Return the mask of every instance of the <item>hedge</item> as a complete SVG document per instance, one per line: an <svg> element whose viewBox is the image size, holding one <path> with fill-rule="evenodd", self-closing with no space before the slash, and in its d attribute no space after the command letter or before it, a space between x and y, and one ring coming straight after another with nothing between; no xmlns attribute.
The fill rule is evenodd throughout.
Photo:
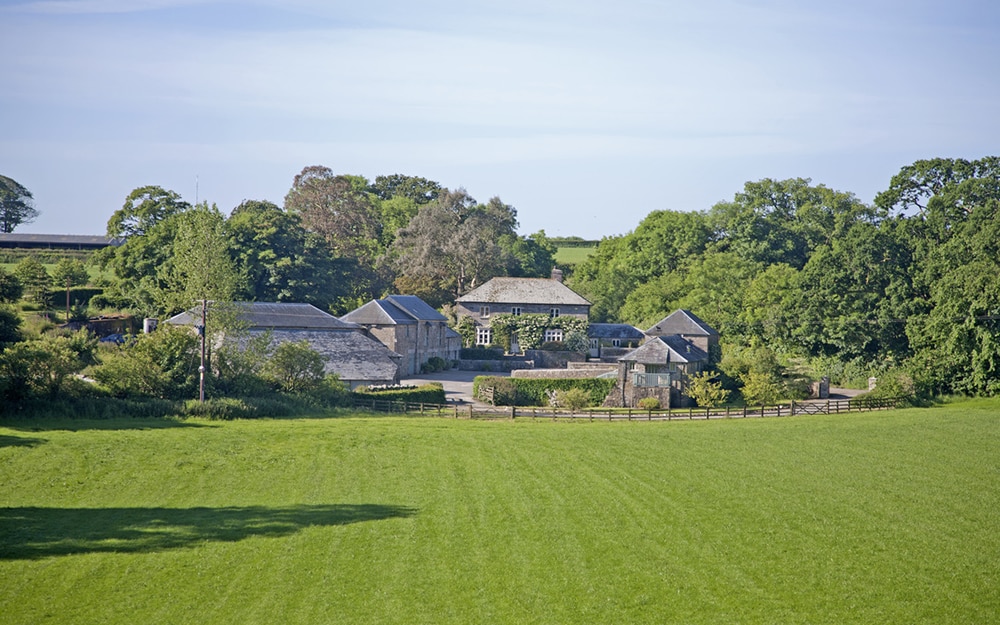
<svg viewBox="0 0 1000 625"><path fill-rule="evenodd" d="M581 389L589 393L591 405L601 405L614 386L616 381L612 379L586 378L522 378L491 376L476 376L473 385L473 395L481 399L479 389L490 387L494 389L494 401L497 405L548 406L548 398L546 391Z"/></svg>
<svg viewBox="0 0 1000 625"><path fill-rule="evenodd" d="M428 384L415 388L370 392L360 388L351 393L355 399L376 399L400 402L434 404L445 404L446 400L444 389L440 384Z"/></svg>

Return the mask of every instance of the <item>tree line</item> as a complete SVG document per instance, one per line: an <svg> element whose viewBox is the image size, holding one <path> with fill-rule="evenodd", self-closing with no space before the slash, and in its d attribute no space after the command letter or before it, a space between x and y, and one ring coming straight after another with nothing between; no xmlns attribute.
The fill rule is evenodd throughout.
<svg viewBox="0 0 1000 625"><path fill-rule="evenodd" d="M870 206L848 192L834 190L802 178L748 182L734 198L700 212L653 211L629 234L603 238L594 254L576 268L568 284L593 302L592 320L626 322L644 328L653 325L667 311L682 307L693 311L718 330L729 346L770 351L782 358L800 358L822 371L903 375L922 391L996 394L1000 389L1000 158L922 160L901 169Z"/></svg>
<svg viewBox="0 0 1000 625"><path fill-rule="evenodd" d="M176 193L157 186L137 187L108 221L107 236L124 239L122 245L103 249L95 260L110 275L101 304L153 316L171 315L204 298L310 303L339 315L392 291L417 295L437 308L495 275L548 276L555 251L542 232L526 237L517 234L517 210L496 197L480 204L463 189L451 190L424 178L400 175L378 176L373 182L359 176L339 175L326 167L310 166L297 175L281 207L264 200L246 200L226 215L206 202L192 207Z"/></svg>

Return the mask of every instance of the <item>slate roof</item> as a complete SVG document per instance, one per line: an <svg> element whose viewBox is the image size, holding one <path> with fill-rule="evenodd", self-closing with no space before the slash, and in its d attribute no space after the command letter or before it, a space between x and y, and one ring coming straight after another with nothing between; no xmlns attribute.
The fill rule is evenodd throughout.
<svg viewBox="0 0 1000 625"><path fill-rule="evenodd" d="M638 348L619 358L620 361L635 362L642 364L659 364L676 363L683 364L706 361L710 358L706 352L679 336L673 335L669 336L656 336L651 338Z"/></svg>
<svg viewBox="0 0 1000 625"><path fill-rule="evenodd" d="M295 303L235 302L235 306L241 320L247 323L250 328L338 330L345 331L360 330L358 325L343 321L309 304ZM194 308L170 318L165 322L177 325L200 325L201 315L201 304ZM209 315L213 305L209 303Z"/></svg>
<svg viewBox="0 0 1000 625"><path fill-rule="evenodd" d="M338 332L334 331L281 329L272 331L271 335L274 343L306 340L312 349L319 353L325 360L325 372L337 374L344 382L359 381L367 381L374 382L397 380L399 363L402 357L375 340L359 332Z"/></svg>
<svg viewBox="0 0 1000 625"><path fill-rule="evenodd" d="M591 306L590 302L556 279L544 278L494 277L479 287L460 297L455 301L467 303L528 304L549 305L570 305Z"/></svg>
<svg viewBox="0 0 1000 625"><path fill-rule="evenodd" d="M718 332L691 312L680 308L666 317L646 331L646 335L655 336L679 335L686 336L717 336Z"/></svg>
<svg viewBox="0 0 1000 625"><path fill-rule="evenodd" d="M626 324L600 323L590 323L588 329L588 338L605 339L640 340L644 338L645 334L636 327Z"/></svg>
<svg viewBox="0 0 1000 625"><path fill-rule="evenodd" d="M446 322L447 318L431 307L418 297L410 295L390 295L384 299L371 301L341 317L341 320L361 325L398 325L415 324L419 321Z"/></svg>

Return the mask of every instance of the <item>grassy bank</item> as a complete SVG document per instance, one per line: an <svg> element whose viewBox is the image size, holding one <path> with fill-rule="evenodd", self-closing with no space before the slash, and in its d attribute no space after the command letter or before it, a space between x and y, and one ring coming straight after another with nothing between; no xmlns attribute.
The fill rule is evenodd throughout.
<svg viewBox="0 0 1000 625"><path fill-rule="evenodd" d="M928 409L788 419L678 423L490 423L411 418L349 418L218 422L151 420L0 422L0 613L5 623L788 623L990 623L1000 614L1000 403L979 401Z"/></svg>

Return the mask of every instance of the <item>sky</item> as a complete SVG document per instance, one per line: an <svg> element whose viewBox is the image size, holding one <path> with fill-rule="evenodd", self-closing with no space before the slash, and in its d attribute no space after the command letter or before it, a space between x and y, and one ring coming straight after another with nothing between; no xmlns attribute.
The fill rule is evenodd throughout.
<svg viewBox="0 0 1000 625"><path fill-rule="evenodd" d="M1000 152L1000 4L989 0L847 0L835 2L776 0L701 0L694 2L643 0L354 0L0 0L0 171L30 189L40 216L17 233L103 234L107 221L134 188L152 184L175 191L189 202L208 201L227 213L245 199L269 200L281 206L296 174L311 164L370 179L396 173L430 178L451 189L462 187L482 203L495 196L517 209L521 232L596 239L631 231L653 210L700 211L732 198L749 181L802 177L871 202L903 166L928 157L978 158Z"/></svg>

